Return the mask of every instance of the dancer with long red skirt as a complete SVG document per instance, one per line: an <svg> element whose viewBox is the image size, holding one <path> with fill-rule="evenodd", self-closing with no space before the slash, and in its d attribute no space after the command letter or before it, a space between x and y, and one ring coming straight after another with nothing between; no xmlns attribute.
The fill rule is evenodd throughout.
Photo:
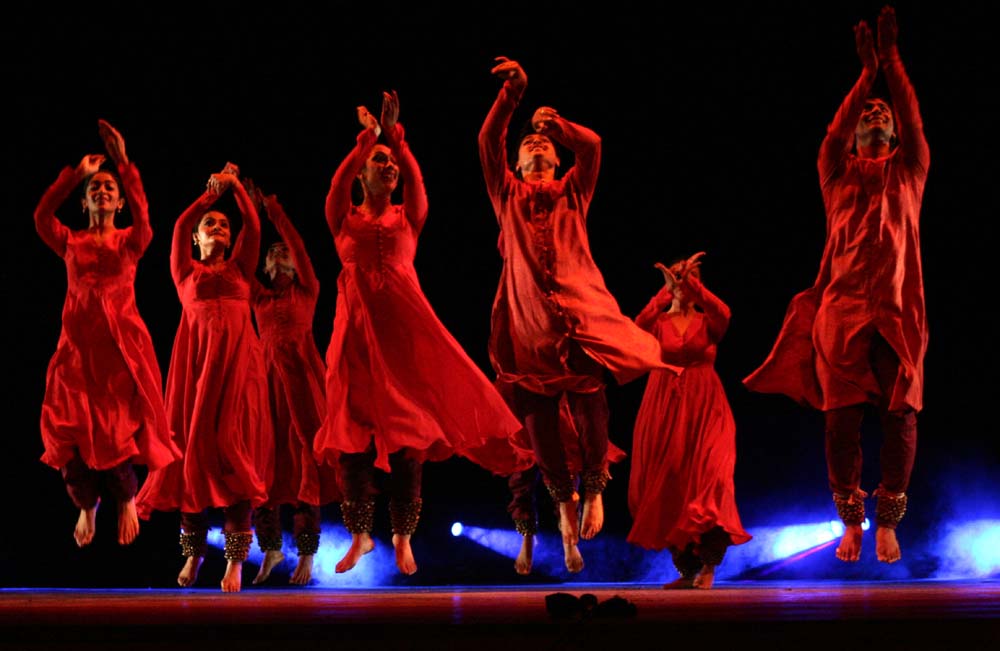
<svg viewBox="0 0 1000 651"><path fill-rule="evenodd" d="M609 373L621 384L632 380L655 368L665 368L658 341L620 311L590 253L586 226L587 212L595 189L600 163L601 140L594 131L565 119L550 107L537 108L531 120L532 129L520 139L516 171L508 167L507 138L509 122L527 87L527 76L519 63L500 56L491 72L505 81L479 133L480 158L488 191L500 229L498 247L504 263L492 313L490 356L498 381L510 386L511 406L525 424L545 485L559 507L565 562L568 572L581 572L584 562L578 548L579 538L592 539L604 525L603 493L608 479L608 410L605 375ZM580 473L572 473L559 427L562 400L568 401L582 465ZM575 163L560 179L555 176L560 163L556 142L574 152ZM578 486L583 493L581 518Z"/></svg>
<svg viewBox="0 0 1000 651"><path fill-rule="evenodd" d="M248 179L245 184L259 214L265 213L281 238L268 247L264 268L266 282L252 281L252 304L268 373L269 399L275 438L273 475L267 489L268 501L254 510L253 523L259 546L265 556L253 584L267 581L273 568L285 558L282 549L281 506L293 508L293 535L299 560L288 582L306 586L311 580L314 557L320 545L321 505L341 500L334 466L317 464L313 452L313 442L325 415L324 381L325 367L313 335L313 323L320 287L304 242L275 195L266 195Z"/></svg>
<svg viewBox="0 0 1000 651"><path fill-rule="evenodd" d="M105 120L98 121L99 133L118 174L102 167L107 158L102 154L87 154L75 168L66 167L40 200L33 217L40 238L66 262L67 287L58 346L48 365L40 426L44 451L41 461L61 472L69 496L80 512L72 535L80 548L91 543L96 532L96 515L102 494L118 502L118 544L129 545L140 532L135 502L138 484L134 463L156 470L181 457L180 450L173 444L162 395L163 380L148 329L137 308L134 286L138 263L152 240L147 201L137 166L129 160L121 134ZM84 190L81 205L90 222L86 228L74 230L63 224L55 213L81 184ZM117 228L114 220L127 204L133 221L129 227Z"/></svg>
<svg viewBox="0 0 1000 651"><path fill-rule="evenodd" d="M664 275L664 286L638 315L634 321L659 339L667 360L684 370L680 375L656 369L650 373L634 427L629 495L629 506L633 522L627 541L645 549L659 551L667 548L681 577L663 587L711 589L716 568L722 561L728 547L748 542L752 537L743 529L735 501L734 475L736 455L736 424L721 381L714 368L717 347L729 326L730 309L701 283L700 253L667 267L658 263Z"/></svg>
<svg viewBox="0 0 1000 651"><path fill-rule="evenodd" d="M410 543L422 509L421 482L423 463L484 447L491 438L504 441L522 427L493 386L438 319L421 290L413 263L418 239L429 209L420 169L404 137L396 92L384 94L380 122L363 107L357 107L362 130L355 146L334 173L326 203L326 217L342 263L331 342L327 351L327 417L315 441L315 452L320 460L339 465L343 521L352 538L352 545L336 567L337 572L346 572L375 547L372 535L376 499L376 471L388 472L389 508L397 568L406 575L418 571ZM365 195L360 205L352 204L351 188L357 178ZM390 202L402 175L403 204ZM376 142L382 132L388 145Z"/></svg>
<svg viewBox="0 0 1000 651"><path fill-rule="evenodd" d="M140 517L148 518L152 511L181 511L180 546L186 561L177 578L181 587L194 585L207 550L210 509L223 509L227 568L221 583L223 592L239 592L242 584L242 567L252 542L251 509L266 503L269 478L273 468L273 433L268 405L267 380L261 346L251 318L250 287L259 256L260 224L251 199L238 178L236 166L229 164L221 173L211 175L206 191L179 217L175 225L171 256L171 270L183 310L173 347L167 378L166 403L176 442L184 452L184 459L149 474L137 499ZM225 213L211 209L226 189L231 189L244 221L230 256L226 257L232 241L232 224ZM197 260L192 256L191 239L199 252Z"/></svg>
<svg viewBox="0 0 1000 651"><path fill-rule="evenodd" d="M861 489L862 455L860 427L867 410L874 408L881 422L883 441L880 454L881 480L876 490L876 557L891 564L902 556L895 531L906 510L908 487L916 454L917 416L923 402L924 358L928 341L919 238L919 217L930 157L915 93L900 59L897 44L898 29L894 10L886 5L878 17L877 48L868 25L863 20L854 28L857 51L862 63L861 75L842 103L820 147L818 169L827 222L827 239L814 286L793 297L777 339L766 361L743 381L751 391L782 394L824 413L829 487L845 530L835 555L850 563L860 558L867 492ZM891 104L871 94L879 69L888 87Z"/></svg>

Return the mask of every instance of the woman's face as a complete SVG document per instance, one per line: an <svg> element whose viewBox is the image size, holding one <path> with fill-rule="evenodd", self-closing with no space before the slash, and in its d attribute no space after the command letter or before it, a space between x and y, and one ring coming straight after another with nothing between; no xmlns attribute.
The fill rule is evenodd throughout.
<svg viewBox="0 0 1000 651"><path fill-rule="evenodd" d="M367 193L378 196L392 193L398 184L399 174L399 167L389 148L384 145L377 145L371 150L359 177Z"/></svg>
<svg viewBox="0 0 1000 651"><path fill-rule="evenodd" d="M294 265L289 253L287 245L283 243L274 243L268 250L265 260L265 272L273 281L279 273L285 274L291 276L295 274Z"/></svg>
<svg viewBox="0 0 1000 651"><path fill-rule="evenodd" d="M195 243L201 247L217 245L222 246L224 249L229 247L231 239L231 232L228 218L223 213L216 211L210 211L205 214L199 223L197 231L194 238Z"/></svg>
<svg viewBox="0 0 1000 651"><path fill-rule="evenodd" d="M83 201L83 207L91 214L106 214L113 213L121 209L124 204L124 200L120 195L119 185L114 175L105 171L100 171L93 174L87 184Z"/></svg>

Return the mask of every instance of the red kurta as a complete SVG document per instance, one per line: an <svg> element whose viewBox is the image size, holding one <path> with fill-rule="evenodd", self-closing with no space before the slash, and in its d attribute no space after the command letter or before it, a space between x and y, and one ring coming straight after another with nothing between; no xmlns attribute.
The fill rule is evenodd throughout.
<svg viewBox="0 0 1000 651"><path fill-rule="evenodd" d="M34 216L37 231L45 243L65 261L67 272L67 292L62 314L62 327L56 351L48 364L40 430L45 451L40 460L56 469L65 466L77 449L85 465L96 470L108 469L128 461L158 469L181 457L172 441L162 395L162 377L149 332L137 309L133 287L138 263L152 239L146 199L137 168L131 164L117 169L133 219L132 227L115 230L99 243L87 230L72 231L60 222L54 214L83 179L74 169L66 167L41 199Z"/></svg>
<svg viewBox="0 0 1000 651"><path fill-rule="evenodd" d="M267 500L267 487L273 466L273 433L268 405L267 380L261 346L251 320L249 284L259 257L260 233L256 212L243 195L235 193L245 220L231 257L217 270L191 258L191 231L218 197L206 192L178 219L174 232L171 259L171 270L183 310L174 342L167 379L166 402L175 440L184 452L184 459L149 475L136 500L140 517L148 518L152 510L197 513L211 507L227 507L246 500L257 507Z"/></svg>
<svg viewBox="0 0 1000 651"><path fill-rule="evenodd" d="M900 146L883 159L863 159L851 152L853 135L875 76L865 71L847 96L830 126L819 152L818 171L827 217L827 239L815 285L793 297L776 343L764 364L743 381L752 391L783 394L821 411L878 400L880 392L869 361L870 341L877 332L888 342L900 360L900 370L889 400L889 410L922 409L923 365L928 338L919 243L919 215L930 158L915 95L899 58L892 57L880 62L891 94Z"/></svg>
<svg viewBox="0 0 1000 651"><path fill-rule="evenodd" d="M637 324L649 330L661 343L666 361L684 369L680 376L668 371L655 370L650 373L634 428L629 495L629 508L634 520L627 541L644 548L658 551L667 548L682 550L690 543L699 543L701 535L717 526L727 531L734 545L748 542L752 537L743 529L736 505L733 478L736 458L735 423L723 386L714 368L717 346L728 327L730 316L729 308L694 277L689 276L684 288L704 313L696 312L683 334L677 329L673 315L664 312L660 296L655 297L636 319Z"/></svg>
<svg viewBox="0 0 1000 651"><path fill-rule="evenodd" d="M343 268L338 278L338 292L332 336L327 353L327 417L314 443L317 457L331 463L342 453L363 453L375 437L376 467L389 472L388 455L403 448L419 451L429 460L439 460L468 448L481 448L489 438L509 436L522 427L492 385L435 315L420 286L413 263L418 237L427 212L427 200L419 169L403 138L402 128L399 124L389 136L404 179L404 202L375 219L350 202L350 185L362 168L377 136L369 129L359 134L356 146L334 174L325 210ZM351 403L366 405L367 415L351 409Z"/></svg>
<svg viewBox="0 0 1000 651"><path fill-rule="evenodd" d="M276 199L267 196L265 203L270 218L288 249L296 271L291 284L280 290L269 288L255 281L253 285L253 306L268 376L270 405L275 435L274 469L273 478L268 488L268 502L271 506L303 502L314 506L340 500L335 467L328 465L318 466L313 455L313 442L325 415L324 379L325 367L313 337L313 323L320 287L303 241Z"/></svg>
<svg viewBox="0 0 1000 651"><path fill-rule="evenodd" d="M574 376L566 365L572 340L613 374L619 383L629 382L654 368L664 368L658 342L622 313L591 256L585 218L596 184L600 162L600 138L589 129L569 123L566 139L575 156L575 165L558 180L537 184L520 181L508 167L506 143L509 121L520 99L505 81L479 135L479 150L487 188L501 231L498 245L504 264L493 308L490 347L491 362L501 381L517 384L528 390L550 396L564 390L595 391L595 377Z"/></svg>

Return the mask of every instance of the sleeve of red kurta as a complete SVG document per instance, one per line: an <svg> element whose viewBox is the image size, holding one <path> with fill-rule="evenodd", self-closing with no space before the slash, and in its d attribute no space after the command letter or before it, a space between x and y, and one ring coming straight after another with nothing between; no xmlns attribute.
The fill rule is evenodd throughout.
<svg viewBox="0 0 1000 651"><path fill-rule="evenodd" d="M652 332L654 324L665 309L672 303L673 297L673 293L665 284L643 309L639 313L634 320L637 325L645 331Z"/></svg>
<svg viewBox="0 0 1000 651"><path fill-rule="evenodd" d="M45 192L39 202L34 213L34 219L36 230L43 241L62 258L65 253L66 243L70 230L57 219L55 212L66 200L82 179L76 169L67 166L61 172L58 178Z"/></svg>
<svg viewBox="0 0 1000 651"><path fill-rule="evenodd" d="M340 228L351 207L351 185L363 167L368 153L375 144L378 136L373 129L365 129L357 136L356 145L338 167L331 180L331 184L325 201L325 214L329 228L335 239L339 232Z"/></svg>
<svg viewBox="0 0 1000 651"><path fill-rule="evenodd" d="M560 143L572 151L575 159L573 167L567 174L567 182L571 183L581 195L585 206L589 203L596 187L601 157L601 139L594 131L565 119L558 118L562 128L559 138Z"/></svg>
<svg viewBox="0 0 1000 651"><path fill-rule="evenodd" d="M916 167L926 175L930 161L929 147L924 135L923 124L915 92L899 56L898 51L895 47L881 61L883 73L888 86L895 114L895 122L900 142L899 151L908 167Z"/></svg>
<svg viewBox="0 0 1000 651"><path fill-rule="evenodd" d="M711 341L718 342L722 339L728 327L731 317L731 312L728 306L720 299L706 288L701 281L693 276L689 276L684 280L683 288L690 296L695 304L701 307L704 313L708 335Z"/></svg>
<svg viewBox="0 0 1000 651"><path fill-rule="evenodd" d="M309 293L314 296L319 294L319 283L303 240L297 230L291 222L279 201L273 196L264 197L264 205L270 220L274 225L282 240L288 247L290 256L295 267L298 283Z"/></svg>
<svg viewBox="0 0 1000 651"><path fill-rule="evenodd" d="M148 203L139 172L133 162L118 165L118 171L133 220L128 240L130 248L139 256L143 254L149 245L153 235L148 210Z"/></svg>
<svg viewBox="0 0 1000 651"><path fill-rule="evenodd" d="M818 160L818 168L820 184L823 188L852 149L855 130L875 78L875 72L863 67L861 75L844 99L828 128L827 133L821 145Z"/></svg>
<svg viewBox="0 0 1000 651"><path fill-rule="evenodd" d="M508 167L507 152L507 132L512 115L519 102L521 97L509 81L505 81L481 128L478 138L479 154L488 193L498 221L501 213L501 196L506 176L511 173Z"/></svg>
<svg viewBox="0 0 1000 651"><path fill-rule="evenodd" d="M261 231L259 216L253 203L242 183L236 182L231 186L233 191L235 200L243 218L243 224L233 249L232 257L240 267L245 277L250 278L255 276L260 253Z"/></svg>
<svg viewBox="0 0 1000 651"><path fill-rule="evenodd" d="M415 233L419 234L427 217L428 207L428 201L421 171L405 139L405 133L401 124L397 122L393 127L385 132L391 150L399 163L404 183L403 191L404 213Z"/></svg>
<svg viewBox="0 0 1000 651"><path fill-rule="evenodd" d="M172 275L175 285L179 285L182 280L192 271L193 261L191 250L192 244L192 234L202 216L217 200L218 195L206 190L201 196L182 213L175 224L172 240L170 262Z"/></svg>

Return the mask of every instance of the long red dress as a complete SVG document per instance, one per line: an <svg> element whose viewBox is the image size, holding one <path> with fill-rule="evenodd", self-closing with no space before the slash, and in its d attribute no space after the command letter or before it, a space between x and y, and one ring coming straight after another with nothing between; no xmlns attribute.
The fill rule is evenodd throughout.
<svg viewBox="0 0 1000 651"><path fill-rule="evenodd" d="M356 145L334 174L325 212L343 268L339 276L333 331L326 358L327 417L314 442L317 458L334 464L341 453L363 453L374 439L377 467L389 473L388 455L404 448L418 452L427 460L440 460L469 448L481 448L490 438L507 437L522 428L495 388L439 320L422 291L413 265L418 237L427 213L427 200L420 171L397 122L390 136L404 182L404 201L376 219L350 203L350 188L377 139L373 130L360 132ZM352 393L370 405L370 422L359 421L348 404Z"/></svg>
<svg viewBox="0 0 1000 651"><path fill-rule="evenodd" d="M320 286L302 239L275 197L265 197L264 202L270 218L288 249L296 271L291 283L282 289L275 289L254 281L253 286L252 305L263 350L269 385L269 401L275 437L273 478L268 488L269 506L303 503L317 506L340 500L335 467L316 463L313 453L313 441L322 423L326 408L324 390L325 367L313 335L313 323Z"/></svg>
<svg viewBox="0 0 1000 651"><path fill-rule="evenodd" d="M702 535L717 526L729 534L733 544L743 544L752 538L744 529L737 510L733 477L736 457L735 422L720 379L713 366L718 344L728 327L730 312L728 307L690 275L683 286L703 312L696 312L683 334L676 328L672 315L662 311L661 296L655 297L636 319L637 324L649 330L661 343L666 361L684 369L680 375L656 369L650 373L635 424L628 500L633 522L627 541L649 550L675 549L684 550L689 543L700 543Z"/></svg>
<svg viewBox="0 0 1000 651"><path fill-rule="evenodd" d="M267 399L267 380L261 347L251 319L249 279L255 271L260 247L260 225L254 208L242 194L235 194L245 220L231 257L217 270L191 258L191 232L218 197L207 191L182 214L175 226L171 258L171 270L183 310L174 342L167 379L166 402L176 442L184 451L184 459L149 474L137 498L139 516L147 519L153 510L198 513L210 507L227 507L246 500L254 507L265 503L273 453L273 433Z"/></svg>
<svg viewBox="0 0 1000 651"><path fill-rule="evenodd" d="M879 61L891 94L899 144L888 156L877 159L862 159L851 151L855 130L874 81L875 73L865 70L842 103L819 150L818 172L827 218L827 239L814 286L796 295L790 303L780 332L765 362L743 381L751 391L785 394L800 403L823 411L877 400L881 393L870 362L871 339L878 333L892 347L901 364L887 405L890 412L922 408L924 360L928 340L919 239L919 215L930 158L915 94L898 55Z"/></svg>
<svg viewBox="0 0 1000 651"><path fill-rule="evenodd" d="M131 227L115 230L99 243L87 230L71 231L56 218L55 213L84 178L74 169L67 167L43 196L34 214L36 228L43 241L65 261L67 272L67 292L62 314L62 326L57 348L48 365L40 428L44 449L41 461L57 469L65 466L77 451L87 467L101 471L129 461L156 469L180 458L180 451L172 441L162 395L162 377L149 332L138 311L134 291L137 264L152 239L147 202L137 168L130 163L117 168L134 222Z"/></svg>

